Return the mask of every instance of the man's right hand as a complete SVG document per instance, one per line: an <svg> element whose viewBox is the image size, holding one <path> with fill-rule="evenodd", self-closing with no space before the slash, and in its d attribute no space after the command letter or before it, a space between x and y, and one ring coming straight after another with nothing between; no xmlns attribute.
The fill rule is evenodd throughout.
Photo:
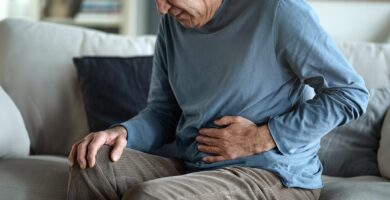
<svg viewBox="0 0 390 200"><path fill-rule="evenodd" d="M68 157L68 165L72 167L76 162L77 162L82 170L88 167L94 167L96 162L96 156L97 152L101 146L106 145L113 146L111 153L111 160L114 162L118 161L122 154L124 149L126 148L127 140L127 132L125 128L121 126L117 126L110 129L104 131L96 132L91 133L73 145L70 153Z"/></svg>

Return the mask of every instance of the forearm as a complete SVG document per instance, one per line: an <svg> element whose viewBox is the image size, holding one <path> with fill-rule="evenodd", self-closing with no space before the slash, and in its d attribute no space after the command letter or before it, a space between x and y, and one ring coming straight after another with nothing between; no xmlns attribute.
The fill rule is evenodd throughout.
<svg viewBox="0 0 390 200"><path fill-rule="evenodd" d="M130 148L146 152L150 152L157 149L163 145L170 142L174 140L176 126L180 115L177 111L173 110L169 112L163 112L154 110L150 108L146 108L135 117L121 124L128 132L127 138L128 140L127 147Z"/></svg>

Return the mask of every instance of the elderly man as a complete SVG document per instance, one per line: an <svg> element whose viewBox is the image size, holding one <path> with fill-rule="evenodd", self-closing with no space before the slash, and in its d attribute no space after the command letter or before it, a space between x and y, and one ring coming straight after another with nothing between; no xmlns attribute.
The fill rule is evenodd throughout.
<svg viewBox="0 0 390 200"><path fill-rule="evenodd" d="M69 156L71 168L68 194L69 199L161 199L165 200L172 199L318 199L320 193L322 166L317 155L321 138L332 129L358 117L364 113L367 105L368 94L363 80L351 67L319 24L317 17L304 0L156 0L158 10L163 14L156 43L152 78L147 107L135 117L106 131L91 133L74 145ZM176 159L147 154L175 140L180 157ZM315 89L315 97L310 96L310 87Z"/></svg>

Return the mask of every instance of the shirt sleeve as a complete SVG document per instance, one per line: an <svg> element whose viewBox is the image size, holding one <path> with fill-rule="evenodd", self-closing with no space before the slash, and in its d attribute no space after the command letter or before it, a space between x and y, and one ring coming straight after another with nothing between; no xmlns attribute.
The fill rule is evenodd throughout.
<svg viewBox="0 0 390 200"><path fill-rule="evenodd" d="M279 116L273 117L269 120L268 125L270 131L279 151L283 154L290 154L297 153L311 147L319 142L322 137L336 127L346 123L361 116L365 112L368 101L368 93L363 79L354 70L350 65L334 43L320 25L317 16L309 5L303 0L280 0L275 15L274 29L275 39L275 50L278 61L281 64L289 66L296 75L301 84L306 84L313 88L316 94L314 98L303 102L296 106L290 111Z"/></svg>
<svg viewBox="0 0 390 200"><path fill-rule="evenodd" d="M166 58L165 33L162 22L160 26L155 48L151 81L146 108L133 118L125 122L120 124L127 129L128 135L128 143L126 147L146 152L150 152L155 150L165 144L173 141L175 136L175 132L177 124L182 112L173 93L168 79Z"/></svg>

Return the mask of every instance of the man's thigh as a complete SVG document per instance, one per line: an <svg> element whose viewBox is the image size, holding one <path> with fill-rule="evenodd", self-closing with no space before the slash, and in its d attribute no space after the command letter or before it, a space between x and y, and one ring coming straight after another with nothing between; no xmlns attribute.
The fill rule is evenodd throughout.
<svg viewBox="0 0 390 200"><path fill-rule="evenodd" d="M95 167L82 170L76 165L70 170L68 192L68 199L120 199L125 192L134 185L145 181L168 176L181 175L184 171L184 167L181 161L149 154L134 150L129 149L125 149L120 160L114 163L110 159L111 147L103 146L98 152L96 159L96 163Z"/></svg>
<svg viewBox="0 0 390 200"><path fill-rule="evenodd" d="M246 200L252 199L257 200L315 200L319 198L320 190L290 189L284 187L277 176L265 170L241 167L228 167L222 169L192 173L184 175L155 179L138 184L126 192L123 199L128 200L134 199L151 200L161 199L168 200L179 200L204 199L223 200L227 199Z"/></svg>

